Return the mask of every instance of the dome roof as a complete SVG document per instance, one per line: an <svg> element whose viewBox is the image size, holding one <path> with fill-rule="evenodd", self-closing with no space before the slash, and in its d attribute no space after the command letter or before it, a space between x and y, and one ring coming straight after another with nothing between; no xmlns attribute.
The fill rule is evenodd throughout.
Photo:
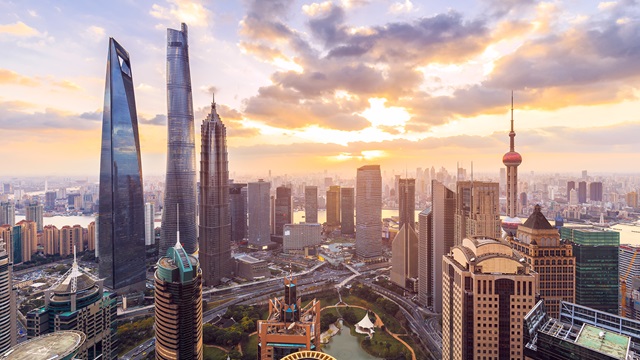
<svg viewBox="0 0 640 360"><path fill-rule="evenodd" d="M514 151L511 151L506 153L503 157L503 164L506 166L517 166L521 164L522 162L522 157L519 153Z"/></svg>

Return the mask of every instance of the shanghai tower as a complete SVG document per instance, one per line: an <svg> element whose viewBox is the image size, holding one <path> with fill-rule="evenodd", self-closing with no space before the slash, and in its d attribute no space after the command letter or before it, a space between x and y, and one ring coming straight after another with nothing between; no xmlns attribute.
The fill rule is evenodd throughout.
<svg viewBox="0 0 640 360"><path fill-rule="evenodd" d="M194 123L188 49L188 37L187 26L183 23L180 30L167 29L167 66L166 70L167 84L168 130L168 142L165 197L162 218L162 227L159 254L165 254L169 248L176 243L176 232L180 231L182 244L187 253L192 254L197 251L196 216L196 188ZM177 204L179 204L180 216L177 216Z"/></svg>
<svg viewBox="0 0 640 360"><path fill-rule="evenodd" d="M204 285L209 286L215 286L220 284L223 277L231 277L231 250L230 246L231 234L231 225L229 209L229 179L226 140L226 129L217 113L215 101L213 100L210 113L201 125L201 139L200 185L199 238L199 258L203 271Z"/></svg>
<svg viewBox="0 0 640 360"><path fill-rule="evenodd" d="M146 273L144 256L139 256L145 252L144 209L141 162L137 118L130 60L127 51L112 38L110 38L106 77L103 116L100 172L98 225L99 229L99 276L104 279L104 285L120 293L145 290Z"/></svg>

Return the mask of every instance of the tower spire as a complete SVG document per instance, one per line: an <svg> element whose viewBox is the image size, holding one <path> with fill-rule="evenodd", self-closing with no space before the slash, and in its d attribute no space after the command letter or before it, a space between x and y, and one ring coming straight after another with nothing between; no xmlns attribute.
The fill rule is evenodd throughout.
<svg viewBox="0 0 640 360"><path fill-rule="evenodd" d="M514 108L513 103L514 105L513 89L511 92L511 127L509 135L510 137L510 150L511 152L515 151L515 141L514 120L513 111L514 113Z"/></svg>
<svg viewBox="0 0 640 360"><path fill-rule="evenodd" d="M176 204L177 211L176 216L177 216L176 225L177 223L176 239L176 243L175 248L178 249L182 247L181 243L180 242L180 233L179 224L180 226L179 219L179 203Z"/></svg>

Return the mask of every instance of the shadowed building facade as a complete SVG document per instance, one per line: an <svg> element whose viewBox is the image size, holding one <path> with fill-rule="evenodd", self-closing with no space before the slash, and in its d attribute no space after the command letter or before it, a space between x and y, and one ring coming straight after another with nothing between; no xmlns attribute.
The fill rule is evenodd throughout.
<svg viewBox="0 0 640 360"><path fill-rule="evenodd" d="M229 203L229 181L226 139L226 129L217 113L215 101L213 100L210 113L202 123L201 130L200 192L199 233L199 258L201 262L204 284L208 286L215 286L220 284L222 278L229 278L232 272L231 263L231 227Z"/></svg>
<svg viewBox="0 0 640 360"><path fill-rule="evenodd" d="M229 194L231 221L231 240L234 242L241 242L247 235L247 183L235 183L231 182L229 185Z"/></svg>
<svg viewBox="0 0 640 360"><path fill-rule="evenodd" d="M260 247L269 245L271 243L270 214L270 183L259 179L259 182L252 182L248 183L248 200L247 204L248 216L248 240L249 244Z"/></svg>
<svg viewBox="0 0 640 360"><path fill-rule="evenodd" d="M274 207L275 214L274 215L274 234L282 237L285 224L291 224L293 221L293 213L292 194L292 190L290 186L280 186L276 188L276 195Z"/></svg>
<svg viewBox="0 0 640 360"><path fill-rule="evenodd" d="M160 258L155 275L155 299L156 359L170 360L175 359L203 359L202 316L202 271L199 266L198 259L188 254L180 243L178 238L176 245L168 249L166 256Z"/></svg>
<svg viewBox="0 0 640 360"><path fill-rule="evenodd" d="M486 236L494 238L501 238L501 232L500 207L499 200L499 184L494 182L474 181L458 181L456 185L455 239L454 241L457 246L465 237L478 236Z"/></svg>
<svg viewBox="0 0 640 360"><path fill-rule="evenodd" d="M418 274L418 236L415 230L415 179L401 179L398 180L399 224L399 230L392 242L392 267L390 277L391 281L401 287L410 289L412 291L418 291L415 287Z"/></svg>
<svg viewBox="0 0 640 360"><path fill-rule="evenodd" d="M188 45L188 34L187 25L183 23L180 30L167 29L167 103L168 143L164 206L162 216L162 226L159 253L164 254L176 241L175 235L179 227L182 237L182 242L185 250L190 254L194 253L197 249L196 218L196 176L194 123ZM177 204L180 208L180 216L177 215ZM177 223L179 217L180 224Z"/></svg>
<svg viewBox="0 0 640 360"><path fill-rule="evenodd" d="M5 241L4 239L0 238L0 355L16 344L17 338L16 319L16 310L14 294L12 290L12 264L10 263Z"/></svg>
<svg viewBox="0 0 640 360"><path fill-rule="evenodd" d="M340 213L341 219L341 233L344 235L353 235L355 231L354 229L355 211L355 196L353 187L342 187L340 190L340 203L341 209Z"/></svg>
<svg viewBox="0 0 640 360"><path fill-rule="evenodd" d="M382 256L382 242L381 238L382 224L381 220L382 206L382 179L379 165L367 165L358 168L356 182L356 255L363 260L374 260Z"/></svg>
<svg viewBox="0 0 640 360"><path fill-rule="evenodd" d="M326 192L326 222L327 226L334 227L339 226L341 221L340 214L340 186L336 185L332 185Z"/></svg>
<svg viewBox="0 0 640 360"><path fill-rule="evenodd" d="M305 186L304 190L305 192L305 222L310 223L318 223L318 186Z"/></svg>
<svg viewBox="0 0 640 360"><path fill-rule="evenodd" d="M100 171L98 224L99 230L98 242L100 259L99 266L99 275L104 281L104 285L120 293L132 291L143 291L145 287L145 259L142 255L145 251L144 206L138 126L130 59L126 50L111 37L109 46L103 115Z"/></svg>

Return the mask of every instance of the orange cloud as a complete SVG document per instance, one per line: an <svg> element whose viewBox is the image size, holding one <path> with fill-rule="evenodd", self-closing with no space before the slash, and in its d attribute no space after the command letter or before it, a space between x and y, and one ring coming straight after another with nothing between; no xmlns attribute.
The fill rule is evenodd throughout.
<svg viewBox="0 0 640 360"><path fill-rule="evenodd" d="M37 36L41 34L35 29L31 27L20 21L15 22L17 23L12 24L0 25L0 34L7 34L15 36L24 37L28 37Z"/></svg>
<svg viewBox="0 0 640 360"><path fill-rule="evenodd" d="M37 86L41 84L32 78L25 76L19 74L13 71L6 69L0 69L0 84L11 84L27 86Z"/></svg>

